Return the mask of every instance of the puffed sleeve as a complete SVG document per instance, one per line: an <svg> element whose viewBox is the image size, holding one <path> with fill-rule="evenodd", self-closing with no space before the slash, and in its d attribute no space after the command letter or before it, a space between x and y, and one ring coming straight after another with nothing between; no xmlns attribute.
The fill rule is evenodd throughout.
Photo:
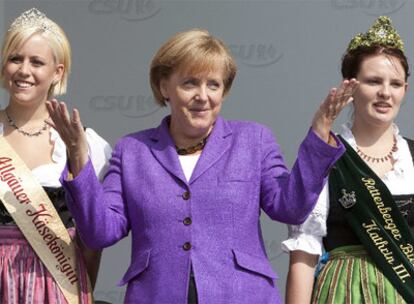
<svg viewBox="0 0 414 304"><path fill-rule="evenodd" d="M328 183L326 183L319 197L315 207L303 224L299 225L289 225L288 228L289 232L288 239L282 242L282 249L286 252L297 250L300 250L310 254L318 255L322 255L323 247L322 239L327 233L326 222L329 209L329 190Z"/></svg>
<svg viewBox="0 0 414 304"><path fill-rule="evenodd" d="M108 143L91 128L85 129L86 137L88 143L89 153L94 170L100 181L102 181L104 176L108 169L108 162L111 156L112 149Z"/></svg>

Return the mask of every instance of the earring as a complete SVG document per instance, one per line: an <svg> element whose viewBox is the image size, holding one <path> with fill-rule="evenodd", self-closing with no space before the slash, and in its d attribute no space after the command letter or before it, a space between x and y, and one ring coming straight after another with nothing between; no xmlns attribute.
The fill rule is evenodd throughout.
<svg viewBox="0 0 414 304"><path fill-rule="evenodd" d="M164 98L165 103L167 103L171 100L169 98Z"/></svg>

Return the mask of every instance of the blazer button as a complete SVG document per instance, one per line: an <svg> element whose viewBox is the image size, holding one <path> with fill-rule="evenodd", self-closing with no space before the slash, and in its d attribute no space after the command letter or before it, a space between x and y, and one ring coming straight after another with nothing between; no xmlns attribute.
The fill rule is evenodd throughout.
<svg viewBox="0 0 414 304"><path fill-rule="evenodd" d="M185 201L186 200L190 199L190 195L191 196L189 191L185 191L182 195L182 197Z"/></svg>
<svg viewBox="0 0 414 304"><path fill-rule="evenodd" d="M188 226L192 224L192 221L190 217L186 217L183 221L184 225Z"/></svg>
<svg viewBox="0 0 414 304"><path fill-rule="evenodd" d="M183 249L186 251L190 250L192 246L190 242L187 242L183 244Z"/></svg>

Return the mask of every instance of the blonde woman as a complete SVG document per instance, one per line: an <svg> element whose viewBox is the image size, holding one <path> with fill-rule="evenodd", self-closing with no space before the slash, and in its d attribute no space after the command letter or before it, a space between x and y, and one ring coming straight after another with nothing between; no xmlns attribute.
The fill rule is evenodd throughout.
<svg viewBox="0 0 414 304"><path fill-rule="evenodd" d="M74 179L63 173L63 183L71 198L69 206L74 215L84 241L94 249L110 246L131 233L132 239L131 264L119 284L128 284L125 303L280 303L280 297L275 282L276 276L266 255L260 227L260 210L266 212L272 219L288 223L304 221L311 210L322 187L326 173L344 150L330 133L330 127L337 114L349 101L349 94L356 84L354 80L345 82L339 90L331 93L315 116L312 127L301 146L298 159L291 173L287 169L271 131L265 126L252 122L226 120L220 116L221 107L230 90L236 74L236 65L226 45L206 31L195 29L173 35L163 44L152 60L150 75L151 86L158 104L170 107L170 115L166 116L157 127L127 135L119 141L114 151L103 187L98 183L87 154L86 143L78 111L70 118L64 103L52 102L48 105L55 126L71 150L69 163Z"/></svg>
<svg viewBox="0 0 414 304"><path fill-rule="evenodd" d="M89 303L87 269L93 286L96 277L101 253L87 250L79 239L75 237L74 221L66 206L64 190L58 180L66 162L67 154L66 147L58 133L45 122L49 117L46 105L47 100L66 92L71 63L71 55L70 46L65 34L58 25L35 8L25 12L12 23L6 33L2 47L1 60L2 68L0 74L3 86L10 96L6 108L0 111L0 129L2 157L7 152L2 149L9 145L12 157L2 158L1 174L2 198L0 205L0 303ZM85 132L89 152L97 175L102 177L111 150L107 142L88 127ZM65 282L55 281L59 274L67 275L68 280L79 285L79 292L73 301L68 299L61 289ZM59 230L65 235L66 227L71 237L76 241L71 243L76 252L69 258L58 246ZM31 188L35 189L32 195L42 197L45 190L50 202L33 200L26 204L29 199L29 192ZM11 162L17 158L26 171L11 170ZM37 248L39 242L33 242L36 235L44 243L42 248ZM58 215L54 220L59 229L50 226L54 212ZM42 256L58 257L56 262ZM13 206L13 196L21 203ZM20 212L14 212L23 206L27 208ZM70 259L75 260L73 264L68 263ZM26 183L27 179L33 182ZM12 179L11 174L16 177Z"/></svg>

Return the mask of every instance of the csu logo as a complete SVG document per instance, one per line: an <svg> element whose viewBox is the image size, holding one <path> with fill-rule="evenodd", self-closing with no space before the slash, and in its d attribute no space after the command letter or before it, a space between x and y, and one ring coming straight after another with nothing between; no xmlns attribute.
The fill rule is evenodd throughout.
<svg viewBox="0 0 414 304"><path fill-rule="evenodd" d="M139 21L143 20L148 19L154 16L159 12L161 8L159 4L154 0L94 0L89 3L89 10L92 14L107 15L115 14L120 16L123 19L129 21Z"/></svg>
<svg viewBox="0 0 414 304"><path fill-rule="evenodd" d="M358 9L362 10L366 14L375 16L384 15L388 15L393 13L397 11L403 7L406 1L407 0L331 0L332 6L337 9Z"/></svg>
<svg viewBox="0 0 414 304"><path fill-rule="evenodd" d="M247 66L254 67L262 67L271 65L275 63L280 60L283 54L274 44L256 43L252 43L248 44L230 44L229 48L237 60L238 60Z"/></svg>
<svg viewBox="0 0 414 304"><path fill-rule="evenodd" d="M111 111L115 111L126 117L132 118L136 118L150 116L162 108L157 104L152 96L137 95L135 96L96 96L91 99L89 103L90 104L90 108L96 111L102 111L106 112Z"/></svg>

